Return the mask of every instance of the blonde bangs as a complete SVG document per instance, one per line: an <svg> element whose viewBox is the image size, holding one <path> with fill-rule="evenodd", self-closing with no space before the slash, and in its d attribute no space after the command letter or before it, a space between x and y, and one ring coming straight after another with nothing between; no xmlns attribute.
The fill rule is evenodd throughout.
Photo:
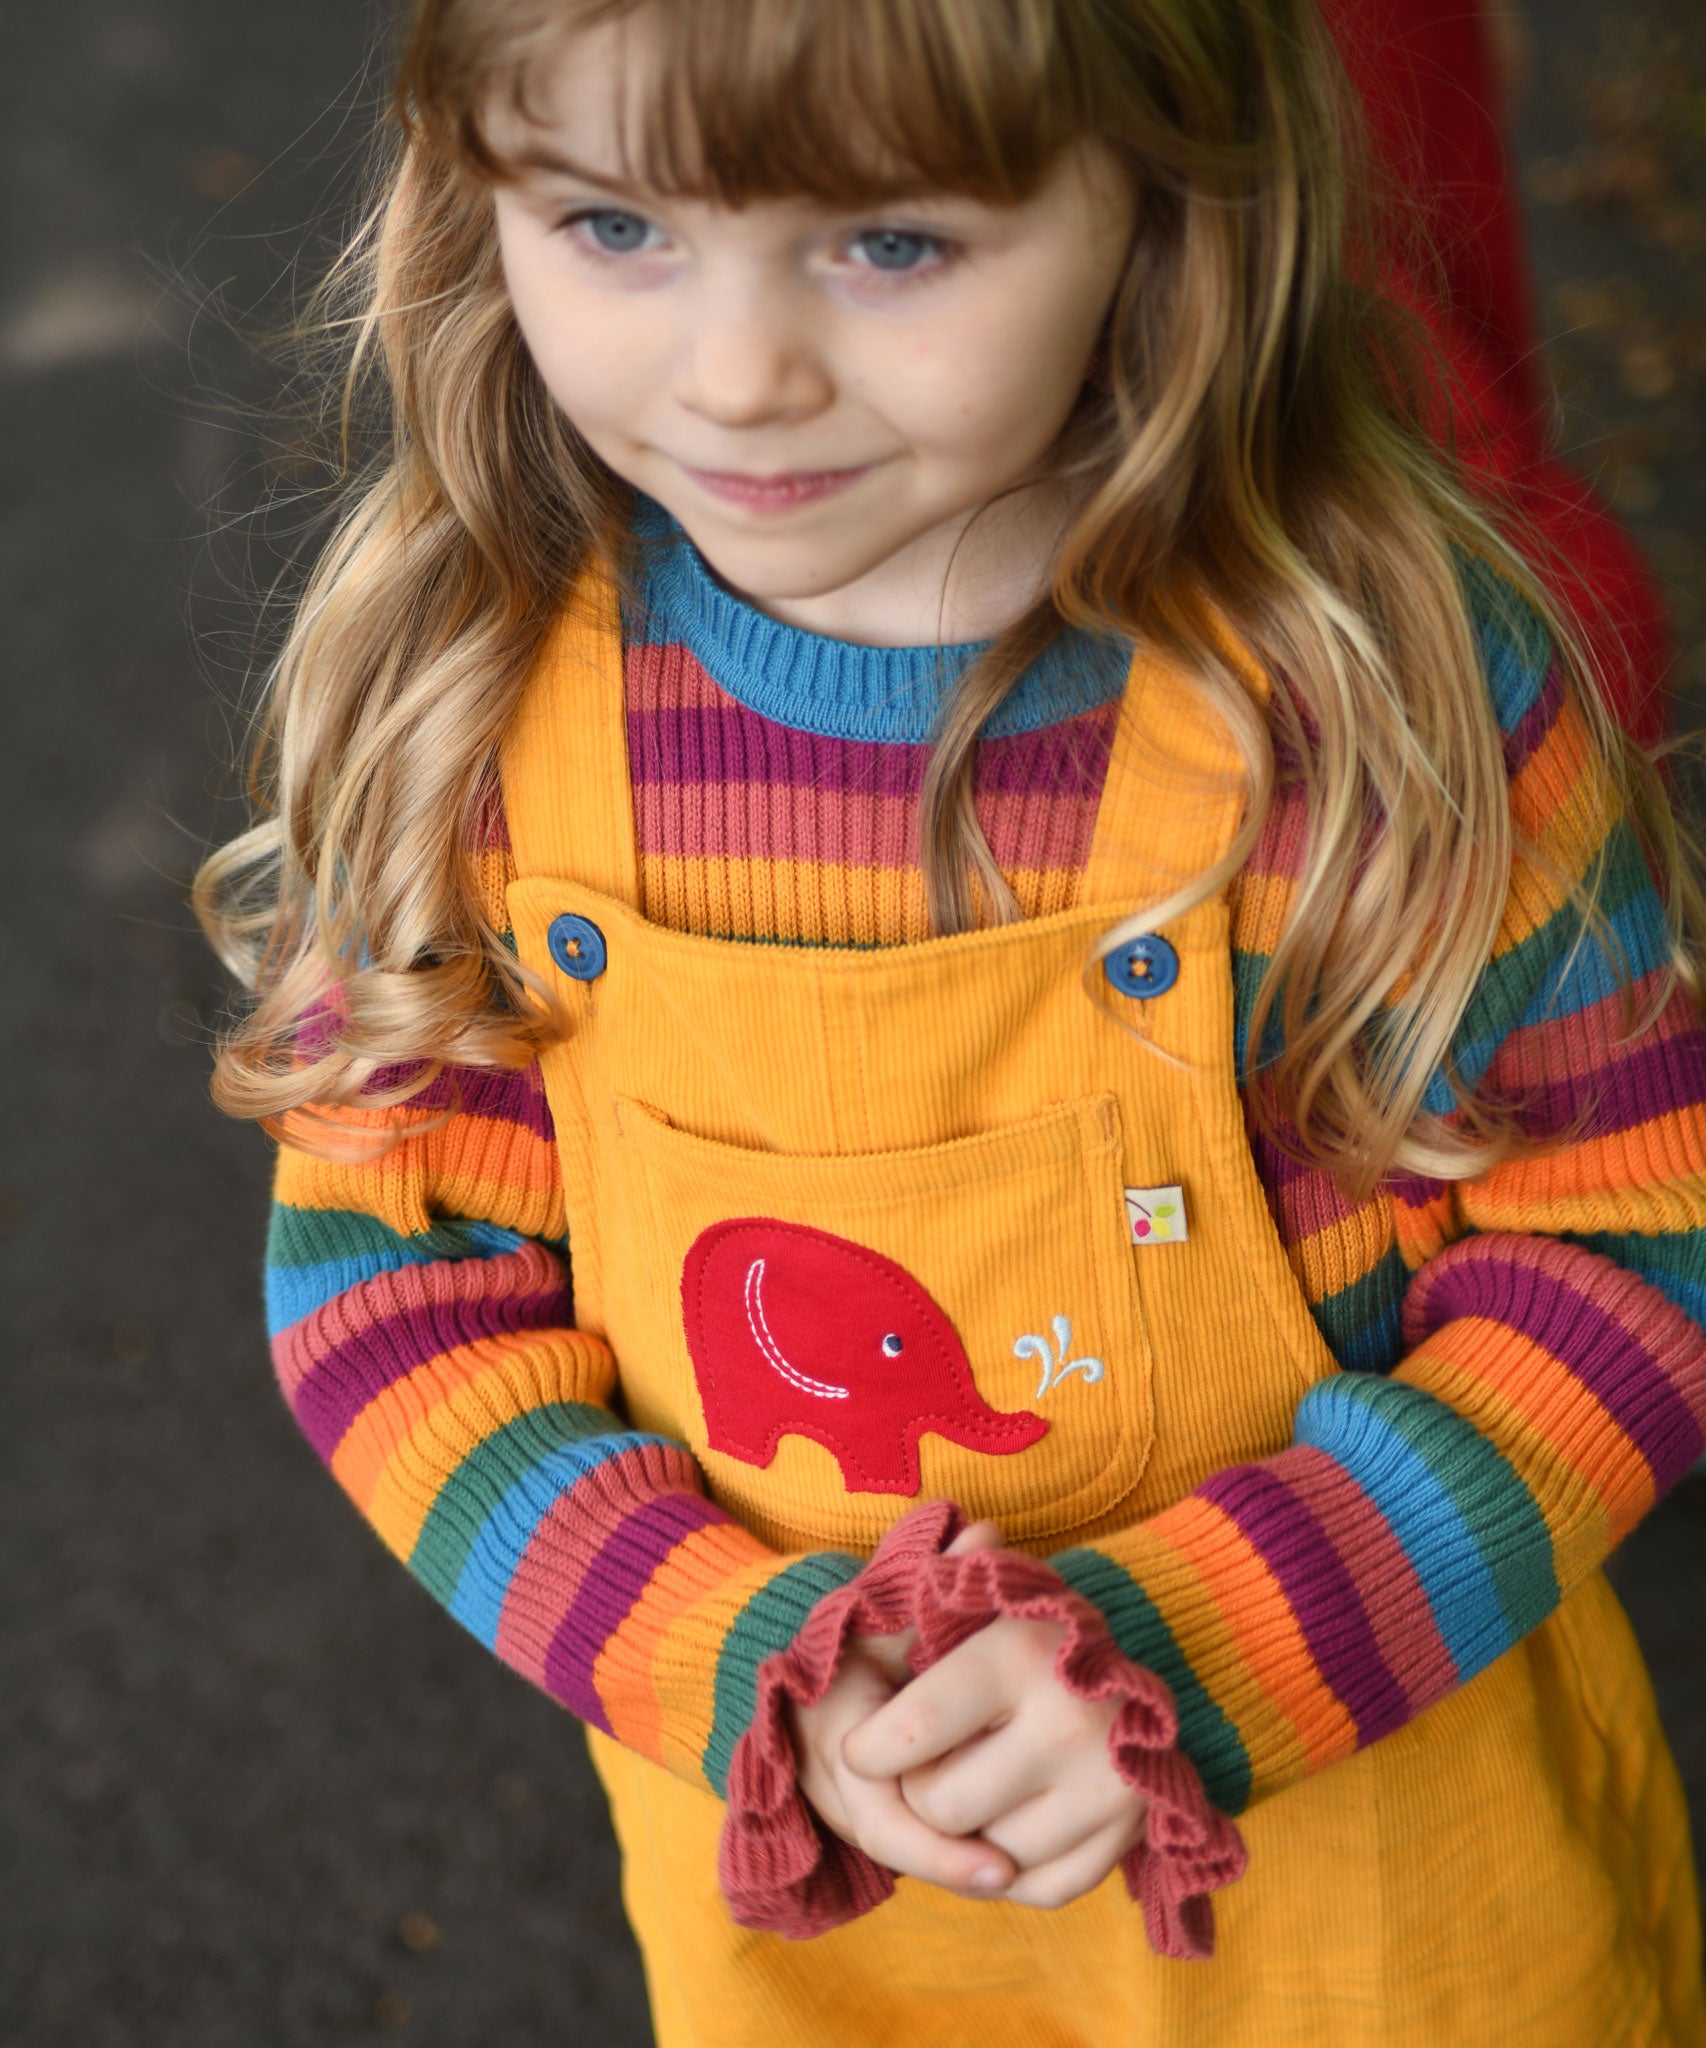
<svg viewBox="0 0 1706 2048"><path fill-rule="evenodd" d="M569 37L644 15L658 54L638 134L622 134L621 175L666 197L702 199L730 207L802 196L831 207L877 204L923 190L956 191L996 204L1021 203L1039 187L1062 148L1100 123L1093 78L1073 47L1070 9L1018 0L737 0L708 7L698 0L508 0L498 6L448 2L426 11L400 85L410 113L432 135L484 174L502 178L508 168L486 133L486 114L495 100L533 116L529 86L543 58Z"/></svg>

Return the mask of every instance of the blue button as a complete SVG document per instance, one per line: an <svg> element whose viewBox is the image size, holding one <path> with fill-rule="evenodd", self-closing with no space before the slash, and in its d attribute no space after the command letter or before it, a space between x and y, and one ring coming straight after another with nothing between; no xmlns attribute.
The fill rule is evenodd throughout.
<svg viewBox="0 0 1706 2048"><path fill-rule="evenodd" d="M1170 990L1179 975L1179 959L1174 947L1162 937L1150 934L1142 936L1122 946L1105 958L1104 967L1107 979L1123 993L1146 1001Z"/></svg>
<svg viewBox="0 0 1706 2048"><path fill-rule="evenodd" d="M548 944L552 959L565 974L578 980L591 981L604 973L607 963L607 948L603 934L595 924L583 917L565 913L557 917L548 928Z"/></svg>

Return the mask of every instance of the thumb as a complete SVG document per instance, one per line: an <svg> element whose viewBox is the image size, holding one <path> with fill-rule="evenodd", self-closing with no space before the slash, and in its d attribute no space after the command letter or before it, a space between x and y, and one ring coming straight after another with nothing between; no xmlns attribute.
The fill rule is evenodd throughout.
<svg viewBox="0 0 1706 2048"><path fill-rule="evenodd" d="M1002 1540L999 1526L992 1520L985 1519L968 1525L941 1554L949 1557L1002 1548Z"/></svg>
<svg viewBox="0 0 1706 2048"><path fill-rule="evenodd" d="M897 1635L857 1637L857 1646L896 1687L906 1684L913 1675L908 1659L916 1641L916 1628L909 1628ZM1002 1548L999 1526L994 1521L986 1519L967 1525L942 1554L948 1556L965 1555L976 1551Z"/></svg>

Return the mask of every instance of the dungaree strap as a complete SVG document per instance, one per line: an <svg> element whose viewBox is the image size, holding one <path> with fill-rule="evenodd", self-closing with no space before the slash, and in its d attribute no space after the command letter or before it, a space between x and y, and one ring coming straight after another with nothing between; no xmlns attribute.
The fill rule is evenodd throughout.
<svg viewBox="0 0 1706 2048"><path fill-rule="evenodd" d="M1167 898L1226 855L1243 815L1247 777L1242 756L1223 717L1193 683L1160 656L1140 648L1133 657L1115 730L1081 895L1083 902L1129 905L1132 911ZM1265 701L1265 682L1247 656L1233 655L1257 702Z"/></svg>
<svg viewBox="0 0 1706 2048"><path fill-rule="evenodd" d="M503 800L518 874L571 880L639 910L641 893L628 745L619 602L614 581L600 563L589 563L579 574L543 648L502 749Z"/></svg>

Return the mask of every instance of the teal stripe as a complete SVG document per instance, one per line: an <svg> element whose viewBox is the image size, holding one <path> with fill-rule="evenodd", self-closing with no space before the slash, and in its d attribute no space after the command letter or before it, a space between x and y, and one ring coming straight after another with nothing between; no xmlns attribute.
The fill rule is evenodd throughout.
<svg viewBox="0 0 1706 2048"><path fill-rule="evenodd" d="M701 1761L705 1776L719 1795L724 1796L735 1747L751 1722L755 1706L757 1670L767 1657L788 1647L819 1600L854 1579L863 1567L861 1559L841 1553L823 1552L801 1556L760 1587L736 1617L719 1654L714 1687L713 1726Z"/></svg>
<svg viewBox="0 0 1706 2048"><path fill-rule="evenodd" d="M1360 1279L1310 1305L1312 1314L1339 1366L1346 1371L1384 1373L1390 1371L1401 1353L1401 1304L1412 1274L1395 1245Z"/></svg>
<svg viewBox="0 0 1706 2048"><path fill-rule="evenodd" d="M1210 1800L1223 1812L1237 1815L1248 1803L1252 1775L1249 1755L1238 1730L1196 1675L1157 1607L1137 1581L1110 1557L1087 1547L1058 1554L1048 1561L1069 1586L1099 1610L1124 1655L1163 1679L1173 1694L1179 1721L1179 1746L1199 1772Z"/></svg>
<svg viewBox="0 0 1706 2048"><path fill-rule="evenodd" d="M620 1425L609 1410L588 1403L550 1403L518 1416L477 1443L446 1478L425 1520L408 1561L411 1570L445 1606L452 1603L469 1556L488 1520L516 1484L535 1478L541 1466L571 1445L604 1435Z"/></svg>
<svg viewBox="0 0 1706 2048"><path fill-rule="evenodd" d="M1488 562L1454 544L1454 566L1474 630L1492 703L1501 729L1509 734L1530 710L1544 686L1554 658L1554 647L1545 625L1526 597Z"/></svg>
<svg viewBox="0 0 1706 2048"><path fill-rule="evenodd" d="M1295 1440L1336 1458L1380 1508L1416 1569L1461 1680L1473 1675L1545 1619L1560 1601L1549 1531L1527 1487L1506 1459L1464 1418L1423 1390L1399 1381L1343 1373L1311 1387L1298 1407Z"/></svg>
<svg viewBox="0 0 1706 2048"><path fill-rule="evenodd" d="M1452 1059L1466 1087L1479 1087L1498 1052L1514 1030L1576 1014L1622 989L1618 958L1598 933L1586 929L1576 905L1567 902L1523 941L1493 959L1482 972L1454 1041ZM1599 908L1632 977L1638 980L1668 960L1668 938L1661 904L1626 824L1619 823L1608 836L1600 856L1606 864ZM1449 1115L1456 1100L1442 1073L1435 1073L1423 1102L1425 1111Z"/></svg>
<svg viewBox="0 0 1706 2048"><path fill-rule="evenodd" d="M1706 1326L1706 1230L1650 1235L1635 1233L1570 1233L1568 1240L1609 1258L1622 1267L1640 1274L1699 1325Z"/></svg>
<svg viewBox="0 0 1706 2048"><path fill-rule="evenodd" d="M427 1230L404 1236L371 1215L345 1210L299 1209L275 1200L269 1223L265 1288L269 1337L274 1337L353 1285L412 1265L492 1257L511 1252L527 1241L521 1234L481 1220L441 1219Z"/></svg>
<svg viewBox="0 0 1706 2048"><path fill-rule="evenodd" d="M1232 948L1231 971L1234 1005L1234 1050L1235 1072L1241 1087L1247 1081L1249 1072L1247 1061L1250 1024L1256 997L1271 960L1268 954ZM1272 1064L1284 1049L1283 1029L1280 1020L1280 1000L1278 994L1270 1010L1262 1047L1262 1064Z"/></svg>
<svg viewBox="0 0 1706 2048"><path fill-rule="evenodd" d="M1595 999L1564 978L1562 970L1583 927L1579 909L1567 900L1538 928L1489 962L1477 983L1455 1041L1460 1065L1482 1073L1493 1050L1515 1025L1555 1014L1549 1006L1563 1000L1562 1015ZM1599 853L1601 909L1612 929L1637 963L1649 953L1656 928L1662 942L1662 915L1647 871L1626 824L1619 822L1608 833ZM1577 957L1604 956L1590 934ZM1652 965L1669 956L1662 950Z"/></svg>

